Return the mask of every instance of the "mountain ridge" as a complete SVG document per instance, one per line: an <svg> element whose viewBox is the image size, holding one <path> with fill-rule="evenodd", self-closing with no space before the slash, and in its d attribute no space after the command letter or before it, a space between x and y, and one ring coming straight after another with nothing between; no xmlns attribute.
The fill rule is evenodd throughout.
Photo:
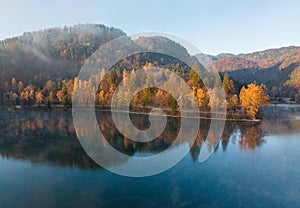
<svg viewBox="0 0 300 208"><path fill-rule="evenodd" d="M272 48L260 51L257 51L249 53L241 53L237 54L227 53L221 53L217 55L212 55L203 53L199 54L195 54L200 58L201 62L205 64L222 60L224 60L232 58L244 59L249 61L256 62L260 60L271 60L278 59L281 61L285 60L283 56L293 55L293 53L297 52L297 56L299 51L300 53L300 46L297 46L291 45L289 46L285 46L278 48ZM258 66L265 66L261 64L263 63L258 63ZM224 71L231 71L228 69ZM268 66L264 68L268 68L270 66ZM260 67L258 68L262 68L264 67ZM231 68L231 70L235 70L233 69Z"/></svg>
<svg viewBox="0 0 300 208"><path fill-rule="evenodd" d="M77 75L81 67L92 53L96 51L100 46L115 38L128 35L120 29L99 24L77 24L79 25L52 28L31 32L25 32L20 36L10 38L0 41L0 82L10 81L12 77L16 77L17 79L32 82L40 76L47 80L51 77L55 77L56 79L71 78ZM285 47L268 49L251 53L242 54L221 53L215 56L206 54L199 54L195 55L205 66L212 64L221 74L228 73L234 79L246 84L255 81L259 84L264 82L269 90L275 87L283 87L290 77L293 71L299 66L300 60L300 46L287 46ZM133 43L139 48L139 41L146 43L148 48L157 48L169 50L172 49L181 56L190 56L185 48L178 43L164 38L156 38L142 37ZM156 57L159 61L159 57Z"/></svg>
<svg viewBox="0 0 300 208"><path fill-rule="evenodd" d="M231 54L224 57L220 57L219 55L214 56L202 54L198 55L198 56L202 62L207 67L213 67L222 74L227 73L234 79L244 84L250 83L254 81L260 84L262 83L266 85L269 91L275 88L276 90L284 88L288 85L285 84L292 78L292 72L298 69L300 61L300 46L288 46L286 47L268 49L251 53L243 54L236 54L238 55Z"/></svg>

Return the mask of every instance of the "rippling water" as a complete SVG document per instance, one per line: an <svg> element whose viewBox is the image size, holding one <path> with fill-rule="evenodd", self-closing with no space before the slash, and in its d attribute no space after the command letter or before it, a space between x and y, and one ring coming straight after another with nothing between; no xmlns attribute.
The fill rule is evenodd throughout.
<svg viewBox="0 0 300 208"><path fill-rule="evenodd" d="M184 159L171 169L159 175L143 178L129 178L116 175L100 167L86 154L76 136L71 112L65 111L18 111L10 113L0 110L0 207L300 207L300 148L300 109L286 106L273 106L264 110L265 118L261 123L226 122L224 133L213 155L204 163L199 163L198 159L201 146L206 137L210 124L209 120L201 121L198 136L190 152ZM142 157L146 155L159 153L169 147L175 139L180 127L180 119L169 119L166 129L156 140L146 143L135 142L125 138L118 132L114 126L109 112L97 112L98 123L108 142L118 150L126 154ZM131 119L138 128L143 129L150 127L147 116L132 115ZM173 150L183 145L186 141L178 141Z"/></svg>

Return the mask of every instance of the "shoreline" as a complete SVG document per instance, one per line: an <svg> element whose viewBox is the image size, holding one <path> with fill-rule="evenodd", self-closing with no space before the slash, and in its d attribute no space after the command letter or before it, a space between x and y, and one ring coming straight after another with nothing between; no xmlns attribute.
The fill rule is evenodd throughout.
<svg viewBox="0 0 300 208"><path fill-rule="evenodd" d="M110 112L127 113L135 115L142 115L163 116L175 118L201 119L206 120L217 120L221 121L242 122L249 122L258 123L262 121L264 119L251 119L243 117L242 116L244 115L236 115L234 116L239 116L242 118L223 118L229 115L228 114L217 117L201 116L201 115L202 114L210 115L210 111L188 112L191 113L199 113L200 115L199 116L186 116L167 114L161 114L157 113L145 112L145 108L146 109L150 111L155 108L151 107L139 106L134 106L134 108L136 108L140 110L140 111L128 111L112 110L110 105L95 105L95 109L92 109L82 108L82 110L89 110L93 110L101 112ZM6 110L10 113L21 111L51 111L55 110L62 111L71 111L74 109L70 106L56 105L50 108L45 105L46 106L28 106L24 107L18 106L1 106L0 109ZM172 110L167 108L160 108L164 110L172 112ZM80 108L77 108L77 110L81 110Z"/></svg>

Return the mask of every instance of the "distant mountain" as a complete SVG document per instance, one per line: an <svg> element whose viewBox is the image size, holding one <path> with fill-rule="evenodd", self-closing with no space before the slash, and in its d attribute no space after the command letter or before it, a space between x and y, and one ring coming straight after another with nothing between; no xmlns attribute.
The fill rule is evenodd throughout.
<svg viewBox="0 0 300 208"><path fill-rule="evenodd" d="M217 61L224 58L236 56L234 54L228 53L223 53L219 54L216 56L206 54L202 53L198 54L196 54L196 56L202 64L207 64L212 62L213 61Z"/></svg>
<svg viewBox="0 0 300 208"><path fill-rule="evenodd" d="M222 72L229 71L233 71L241 69L254 69L252 68L262 69L269 68L274 66L280 64L280 70L294 63L299 63L300 59L300 47L294 46L290 46L288 47L284 47L276 49L270 49L263 51L245 54L240 54L236 55L228 53L222 53L216 56L201 53L196 55L200 60L203 64L213 63L218 70Z"/></svg>
<svg viewBox="0 0 300 208"><path fill-rule="evenodd" d="M277 86L281 86L288 80L290 75L292 71L296 69L300 62L300 47L294 46L289 46L276 49L270 49L263 51L245 54L240 54L236 55L230 54L222 54L215 56L208 55L204 54L199 54L197 55L204 64L213 64L218 71L222 73L228 72L233 78L241 82L245 83L249 83L255 81L259 83L265 83L268 87Z"/></svg>

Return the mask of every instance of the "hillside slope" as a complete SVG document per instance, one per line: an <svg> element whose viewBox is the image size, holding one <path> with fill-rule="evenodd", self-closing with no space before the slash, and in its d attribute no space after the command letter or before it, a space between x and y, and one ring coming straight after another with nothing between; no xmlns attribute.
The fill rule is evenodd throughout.
<svg viewBox="0 0 300 208"><path fill-rule="evenodd" d="M228 72L232 78L243 83L249 83L255 81L260 84L260 83L264 83L270 88L275 86L279 87L283 86L285 82L289 79L291 72L294 71L300 62L300 47L292 46L275 49L270 49L263 51L246 54L242 54L234 55L230 54L226 56L214 56L202 54L200 56L202 61L206 64L213 64L218 71L222 73Z"/></svg>
<svg viewBox="0 0 300 208"><path fill-rule="evenodd" d="M97 24L80 24L71 27L57 28L53 28L32 32L26 32L21 36L7 39L0 42L0 83L10 82L13 76L18 80L22 80L24 84L31 83L45 83L48 79L57 80L72 78L77 75L81 67L90 56L103 44L118 37L127 35L122 30ZM300 61L300 47L294 46L290 46L276 49L270 49L263 51L246 54L240 54L236 55L228 53L223 53L216 56L201 54L196 55L203 64L213 64L218 71L223 74L227 71L233 79L243 84L245 84L255 81L259 84L264 82L268 89L285 87L285 83L290 83L290 77L299 65ZM128 69L141 67L149 61L161 65L168 66L173 70L184 72L188 69L186 65L161 53L162 54L144 54L130 57L119 65ZM134 47L145 47L150 50L157 49L162 52L172 50L177 57L181 57L192 58L184 47L177 43L166 38L160 37L142 37L134 41L128 37Z"/></svg>

